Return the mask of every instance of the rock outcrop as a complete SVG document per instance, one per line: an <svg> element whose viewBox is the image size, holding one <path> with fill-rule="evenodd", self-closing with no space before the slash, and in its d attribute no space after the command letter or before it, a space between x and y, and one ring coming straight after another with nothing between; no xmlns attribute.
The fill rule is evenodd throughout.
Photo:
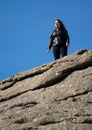
<svg viewBox="0 0 92 130"><path fill-rule="evenodd" d="M71 55L70 55L58 60L42 66L34 68L31 70L25 71L17 74L5 80L0 83L0 130L92 130L92 51L85 50L81 50Z"/></svg>

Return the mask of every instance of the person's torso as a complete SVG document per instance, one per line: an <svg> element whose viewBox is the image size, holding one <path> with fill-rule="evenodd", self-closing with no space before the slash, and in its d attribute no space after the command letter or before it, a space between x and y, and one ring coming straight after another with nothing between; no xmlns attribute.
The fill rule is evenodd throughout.
<svg viewBox="0 0 92 130"><path fill-rule="evenodd" d="M60 30L54 30L52 34L53 42L53 46L60 45L66 44L65 43L67 38L66 35L66 30L62 29L58 29Z"/></svg>

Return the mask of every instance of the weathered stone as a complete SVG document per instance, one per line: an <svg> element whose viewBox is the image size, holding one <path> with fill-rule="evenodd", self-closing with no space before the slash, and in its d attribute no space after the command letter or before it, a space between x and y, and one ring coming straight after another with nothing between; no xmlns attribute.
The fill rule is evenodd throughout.
<svg viewBox="0 0 92 130"><path fill-rule="evenodd" d="M5 80L0 83L0 130L92 130L92 51L82 50L80 50L80 51L48 64L42 65L44 66L37 67L27 71L19 73Z"/></svg>

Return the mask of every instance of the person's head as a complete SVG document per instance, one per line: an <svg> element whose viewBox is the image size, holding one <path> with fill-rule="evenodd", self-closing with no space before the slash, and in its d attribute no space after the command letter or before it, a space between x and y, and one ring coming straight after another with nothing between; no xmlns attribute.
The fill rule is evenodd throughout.
<svg viewBox="0 0 92 130"><path fill-rule="evenodd" d="M55 27L58 28L65 28L65 27L62 21L58 19L57 19L53 22L55 23Z"/></svg>

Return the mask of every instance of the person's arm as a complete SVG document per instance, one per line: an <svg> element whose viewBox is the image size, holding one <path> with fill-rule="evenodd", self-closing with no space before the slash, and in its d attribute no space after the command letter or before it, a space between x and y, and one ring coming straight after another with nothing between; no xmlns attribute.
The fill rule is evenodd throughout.
<svg viewBox="0 0 92 130"><path fill-rule="evenodd" d="M70 40L69 35L67 29L66 31L66 40L67 38L66 43L67 48L68 47L70 43Z"/></svg>
<svg viewBox="0 0 92 130"><path fill-rule="evenodd" d="M50 39L47 50L49 52L53 44L53 39L52 34L50 38Z"/></svg>

